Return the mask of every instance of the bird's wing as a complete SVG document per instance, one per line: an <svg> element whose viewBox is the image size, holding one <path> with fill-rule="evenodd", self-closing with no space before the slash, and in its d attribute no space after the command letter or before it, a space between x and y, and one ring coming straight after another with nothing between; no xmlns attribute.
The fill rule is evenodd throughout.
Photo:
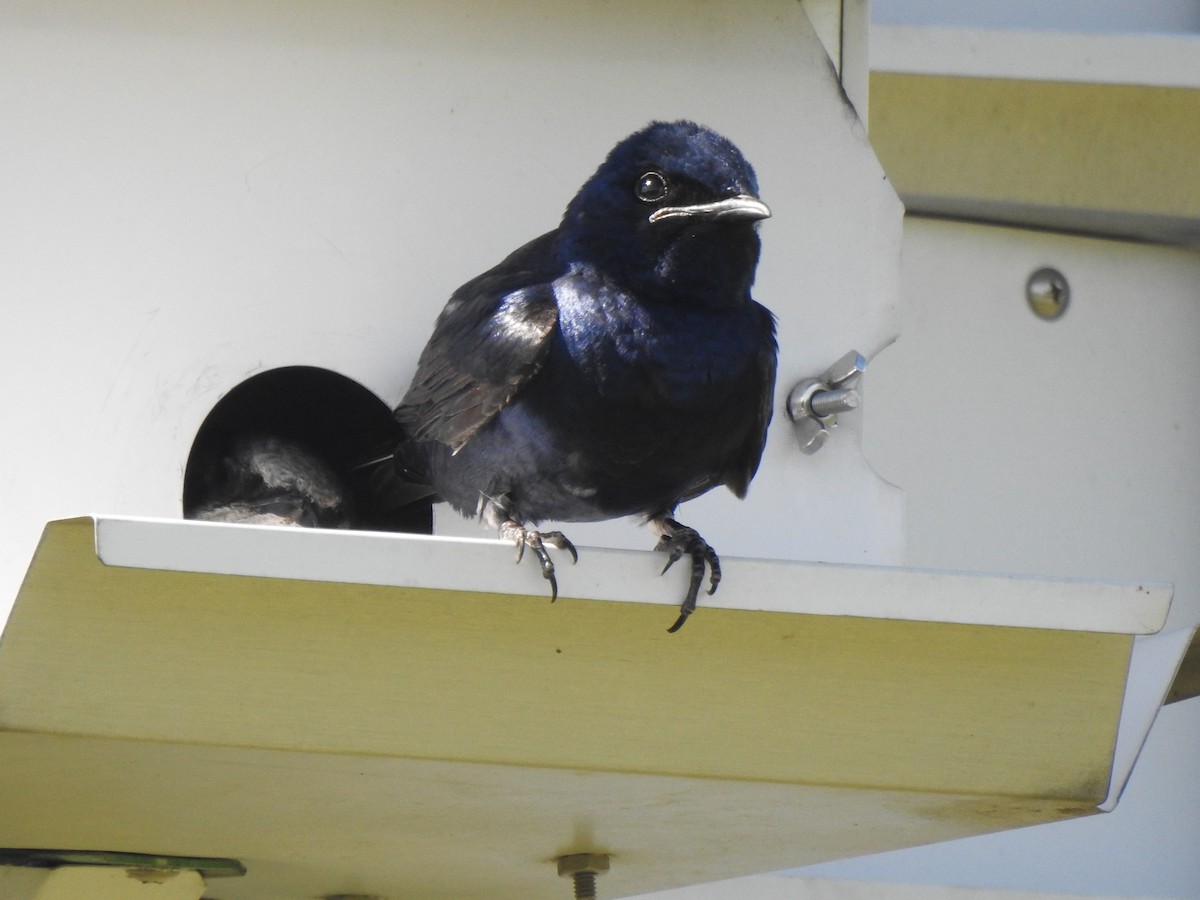
<svg viewBox="0 0 1200 900"><path fill-rule="evenodd" d="M542 366L559 319L551 282L561 273L552 258L553 231L521 247L499 265L457 289L438 319L431 337L421 355L413 381L394 414L412 440L437 440L457 451L510 401Z"/></svg>
<svg viewBox="0 0 1200 900"><path fill-rule="evenodd" d="M768 428L772 418L778 353L773 315L764 307L754 304L764 319L764 339L753 364L748 371L749 391L758 393L758 400L752 425L747 432L746 439L724 476L724 483L740 498L744 498L751 480L757 471L765 445Z"/></svg>

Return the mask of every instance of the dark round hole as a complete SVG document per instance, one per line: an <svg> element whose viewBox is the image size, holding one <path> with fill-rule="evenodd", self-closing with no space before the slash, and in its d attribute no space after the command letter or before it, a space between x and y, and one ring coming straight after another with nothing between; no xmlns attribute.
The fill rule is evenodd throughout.
<svg viewBox="0 0 1200 900"><path fill-rule="evenodd" d="M319 465L338 483L346 496L345 513L337 523L351 528L432 533L431 505L428 499L398 504L387 485L391 462L367 465L391 452L398 439L398 428L387 405L364 386L338 373L317 367L293 366L264 371L237 385L214 406L196 434L185 469L182 500L185 517L195 517L214 504L237 498L229 495L245 488L243 482L230 481L231 463L247 444L294 447Z"/></svg>

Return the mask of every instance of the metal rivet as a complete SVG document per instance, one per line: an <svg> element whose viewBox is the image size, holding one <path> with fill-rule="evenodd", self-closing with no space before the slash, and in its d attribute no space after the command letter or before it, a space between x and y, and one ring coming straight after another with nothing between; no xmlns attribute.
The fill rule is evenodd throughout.
<svg viewBox="0 0 1200 900"><path fill-rule="evenodd" d="M1052 321L1062 316L1068 306L1070 294L1069 284L1060 271L1050 267L1043 267L1032 273L1027 281L1026 290L1027 301L1034 314L1045 321Z"/></svg>

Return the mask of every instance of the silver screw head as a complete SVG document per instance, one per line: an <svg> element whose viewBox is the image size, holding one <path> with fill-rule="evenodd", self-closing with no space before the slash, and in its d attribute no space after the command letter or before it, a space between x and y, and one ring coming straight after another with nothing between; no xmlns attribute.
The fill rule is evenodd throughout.
<svg viewBox="0 0 1200 900"><path fill-rule="evenodd" d="M1062 316L1068 306L1070 295L1069 285L1062 273L1051 267L1042 267L1033 272L1029 277L1026 287L1026 296L1029 308L1040 318L1049 322Z"/></svg>

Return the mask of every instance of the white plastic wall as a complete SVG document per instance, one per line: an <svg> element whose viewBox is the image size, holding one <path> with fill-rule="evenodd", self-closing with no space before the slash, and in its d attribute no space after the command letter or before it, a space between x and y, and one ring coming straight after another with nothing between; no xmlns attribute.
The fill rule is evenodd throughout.
<svg viewBox="0 0 1200 900"><path fill-rule="evenodd" d="M907 491L909 561L913 566L1174 583L1175 593L1166 631L1200 624L1200 470L1196 465L1200 436L1196 399L1200 373L1200 255L1197 251L909 218L905 227L902 336L869 370L865 395L866 452L879 471ZM1192 699L1162 708L1119 805L1110 814L804 869L806 876L1162 898L1200 898L1200 700ZM1070 307L1060 320L1045 323L1030 312L1023 297L1028 274L1045 264L1057 267L1071 284Z"/></svg>
<svg viewBox="0 0 1200 900"><path fill-rule="evenodd" d="M499 5L420 2L88 2L49 0L0 6L0 107L6 140L0 174L0 372L4 439L0 447L0 608L12 600L45 520L94 512L177 516L184 463L194 433L219 396L252 374L284 364L325 366L360 381L390 403L401 395L433 318L454 287L556 222L567 199L617 139L652 118L693 117L730 135L754 162L775 217L766 223L757 296L781 316L780 396L852 347L871 354L894 337L900 210L796 2L525 2ZM1179 621L1196 622L1194 563L1195 477L1178 448L1195 446L1194 374L1194 258L1104 245L1094 252L1104 277L1076 281L1092 264L1066 267L1077 296L1061 328L1028 321L1019 296L1022 264L1000 278L960 265L949 278L947 237L925 243L932 285L905 322L914 339L871 379L867 409L891 386L891 450L872 457L914 496L913 563L941 566L1175 580ZM1193 701L1165 710L1123 804L1114 815L837 868L837 876L989 883L1000 881L1067 890L1196 897L1197 783L1193 754L1200 733ZM905 543L898 494L871 474L859 454L860 420L852 415L817 458L800 457L783 418L776 420L762 472L745 503L715 493L683 511L723 553L864 562L899 562ZM949 366L939 353L967 338L929 330L932 316L975 329L986 347L1035 334L1056 367L1055 341L1081 325L1099 294L1130 322L1101 319L1077 341L1098 343L1093 369L1045 373L1050 399L1011 391L1017 359L966 353ZM978 425L948 437L941 428L967 423L946 404L998 382L1009 407L973 409ZM576 534L577 541L648 547L648 536L626 523ZM978 292L1001 291L1016 334L1005 335L980 317ZM1079 466L1082 449L1107 446L1115 453L1099 470ZM1169 316L1160 298L1164 278L1178 289ZM1081 431L1065 453L1057 444L1068 421ZM1146 355L1129 353L1126 331L1139 336Z"/></svg>
<svg viewBox="0 0 1200 900"><path fill-rule="evenodd" d="M1200 32L1200 7L1192 0L1140 0L1136 4L1123 0L1058 0L1050 4L1041 0L995 0L967 3L956 0L872 0L872 16L876 23L894 25L938 26L998 29L1048 30L1075 33L1128 33L1132 32L1187 33Z"/></svg>
<svg viewBox="0 0 1200 900"><path fill-rule="evenodd" d="M0 6L0 110L6 137L0 183L0 292L6 311L0 342L5 438L0 472L8 513L0 522L0 607L11 601L45 520L94 512L178 516L183 467L196 429L221 395L254 373L284 365L323 366L355 379L392 404L401 396L435 316L453 289L525 241L555 226L567 201L617 140L654 118L692 117L731 136L753 162L774 217L763 225L764 253L756 293L780 318L780 398L799 378L817 374L851 347L870 354L894 337L901 212L799 4L589 2L566 5L536 0L501 5L413 2L134 2L115 4L51 0ZM681 513L725 554L897 563L902 546L900 497L865 467L853 415L818 458L801 457L781 416L748 502L714 494ZM571 533L576 541L650 548L654 538L628 522Z"/></svg>

